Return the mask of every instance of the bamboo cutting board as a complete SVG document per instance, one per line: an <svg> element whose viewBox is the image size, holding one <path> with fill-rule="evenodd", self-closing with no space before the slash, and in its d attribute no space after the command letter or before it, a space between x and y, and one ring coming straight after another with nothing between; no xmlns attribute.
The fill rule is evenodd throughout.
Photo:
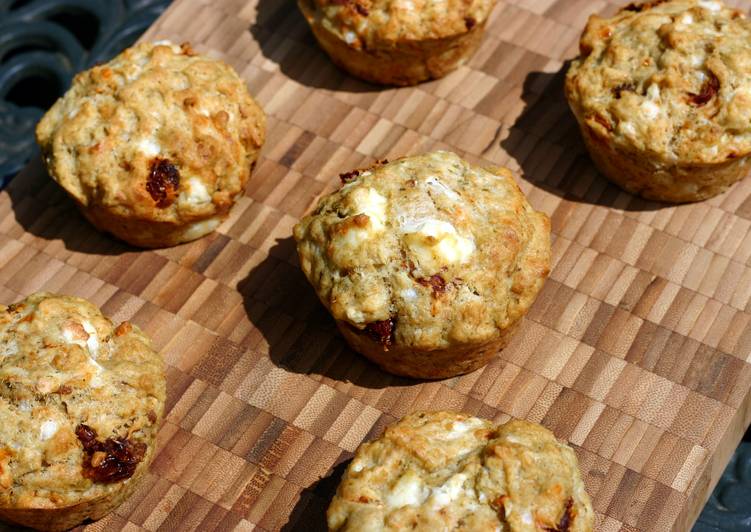
<svg viewBox="0 0 751 532"><path fill-rule="evenodd" d="M616 5L602 0L500 0L481 48L469 65L443 80L408 89L377 89L344 76L319 51L291 0L177 0L145 37L192 41L197 48L228 61L242 74L269 116L269 138L248 190L217 233L192 244L154 252L137 252L93 231L35 161L0 196L0 299L6 303L43 288L88 297L116 320L132 319L150 334L168 362L168 405L158 453L150 474L134 497L89 530L323 530L323 513L347 461L361 441L375 437L392 421L417 409L457 409L503 422L513 416L541 422L575 447L601 530L688 531L751 418L751 178L709 202L670 208L635 198L608 184L591 166L561 92L565 60L575 55L579 33L590 11L614 12ZM452 380L420 383L387 375L349 350L299 270L290 229L319 195L337 187L339 173L378 158L450 148L474 162L507 165L524 175L519 181L534 207L551 215L554 233L552 274L512 344L483 370Z"/></svg>

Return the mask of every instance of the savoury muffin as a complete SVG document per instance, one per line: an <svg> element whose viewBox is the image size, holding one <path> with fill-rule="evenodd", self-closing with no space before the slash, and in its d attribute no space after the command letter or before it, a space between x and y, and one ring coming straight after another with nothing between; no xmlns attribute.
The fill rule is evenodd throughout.
<svg viewBox="0 0 751 532"><path fill-rule="evenodd" d="M751 24L739 11L727 8L720 1L690 0L671 0L628 5L611 18L591 16L580 42L581 56L573 62L568 72L565 87L567 99L580 125L586 145L595 163L606 176L626 190L651 199L673 202L697 201L717 195L748 174L751 146Z"/></svg>
<svg viewBox="0 0 751 532"><path fill-rule="evenodd" d="M165 402L165 379L162 359L138 328L125 321L116 327L94 305L80 298L39 293L13 305L0 307L0 519L42 530L65 530L87 519L99 519L119 505L132 493L154 455L155 441Z"/></svg>
<svg viewBox="0 0 751 532"><path fill-rule="evenodd" d="M144 247L170 246L196 239L213 231L227 215L237 195L242 192L254 166L265 137L265 115L249 94L245 84L231 67L222 62L194 53L188 45L177 46L167 43L143 43L126 50L110 62L77 75L70 90L54 104L38 125L36 134L49 174L70 194L86 217L96 226L133 245Z"/></svg>
<svg viewBox="0 0 751 532"><path fill-rule="evenodd" d="M297 0L301 9L319 43L335 63L355 76L370 82L393 85L413 85L426 80L440 78L467 61L477 49L481 41L485 25L496 0Z"/></svg>
<svg viewBox="0 0 751 532"><path fill-rule="evenodd" d="M443 378L469 372L487 363L508 341L514 329L536 297L548 273L550 257L550 225L547 216L532 209L507 169L475 167L453 153L441 151L402 159L343 174L344 187L321 200L313 213L305 217L294 229L302 269L350 345L391 373L420 378Z"/></svg>
<svg viewBox="0 0 751 532"><path fill-rule="evenodd" d="M525 421L512 421L498 427L486 420L458 413L437 412L412 414L386 429L385 434L375 441L361 445L346 470L327 512L328 526L330 531L393 530L491 532L535 532L539 530L578 532L593 531L594 513L579 472L576 455L570 447L557 441L554 435L542 426Z"/></svg>

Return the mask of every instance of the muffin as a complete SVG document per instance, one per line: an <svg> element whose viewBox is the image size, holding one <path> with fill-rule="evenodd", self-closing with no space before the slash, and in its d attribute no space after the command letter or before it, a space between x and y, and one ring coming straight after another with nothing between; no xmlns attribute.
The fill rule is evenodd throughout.
<svg viewBox="0 0 751 532"><path fill-rule="evenodd" d="M137 327L125 322L115 327L94 305L80 298L39 293L11 306L0 306L0 519L41 530L66 530L88 519L99 519L123 502L134 490L154 455L155 441L165 402L165 381L163 361Z"/></svg>
<svg viewBox="0 0 751 532"><path fill-rule="evenodd" d="M565 92L593 161L608 178L626 190L650 199L672 202L698 201L717 195L748 174L751 148L751 24L742 13L714 0L671 0L628 5L611 18L591 17L580 40L580 57L572 62L567 74Z"/></svg>
<svg viewBox="0 0 751 532"><path fill-rule="evenodd" d="M570 447L557 441L554 435L542 426L525 421L512 421L498 427L486 420L454 412L413 413L389 427L379 439L361 445L345 472L327 512L329 531L392 530L491 532L533 532L541 530L564 532L589 532L593 530L594 513L580 475L576 455Z"/></svg>
<svg viewBox="0 0 751 532"><path fill-rule="evenodd" d="M343 186L334 193L321 199L314 211L294 227L301 267L350 346L392 373L419 378L443 378L469 372L486 364L506 343L537 295L550 269L550 228L548 216L533 210L507 169L475 167L451 152L437 151L342 174Z"/></svg>
<svg viewBox="0 0 751 532"><path fill-rule="evenodd" d="M485 24L497 0L298 0L298 4L320 45L336 64L355 76L370 82L392 85L413 85L426 80L440 78L464 63L474 54L482 39Z"/></svg>
<svg viewBox="0 0 751 532"><path fill-rule="evenodd" d="M143 43L126 50L110 62L77 75L70 90L54 104L37 126L36 134L49 174L70 194L85 216L96 226L133 245L148 248L170 246L196 239L213 231L226 216L251 175L265 137L265 116L248 92L246 85L231 67L220 61L196 54L188 45L179 46L163 42L155 44Z"/></svg>

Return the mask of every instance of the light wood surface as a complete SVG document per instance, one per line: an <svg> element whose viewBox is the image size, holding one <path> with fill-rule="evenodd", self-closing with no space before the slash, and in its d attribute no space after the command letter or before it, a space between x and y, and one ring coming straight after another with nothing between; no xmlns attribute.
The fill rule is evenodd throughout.
<svg viewBox="0 0 751 532"><path fill-rule="evenodd" d="M229 61L243 76L269 116L269 134L264 153L246 193L216 234L191 244L154 252L134 251L92 230L35 160L0 196L0 300L7 303L42 288L88 297L116 320L131 319L151 335L169 363L167 415L152 470L134 498L88 530L323 530L323 513L345 464L361 441L377 436L389 422L417 409L457 409L503 422L513 416L541 422L575 447L597 513L598 530L688 531L751 418L751 179L709 202L671 208L637 199L608 184L591 166L561 92L565 60L576 54L578 35L590 11L614 12L616 3L582 0L533 0L499 1L483 45L469 65L442 80L410 89L379 89L353 80L334 68L318 49L292 0L177 0L145 37L190 41L200 50ZM338 186L338 173L379 159L435 149L449 148L475 162L508 166L521 173L520 184L534 206L551 215L554 237L552 274L512 344L486 368L461 378L423 384L389 376L348 350L299 270L291 234L293 224L320 195Z"/></svg>

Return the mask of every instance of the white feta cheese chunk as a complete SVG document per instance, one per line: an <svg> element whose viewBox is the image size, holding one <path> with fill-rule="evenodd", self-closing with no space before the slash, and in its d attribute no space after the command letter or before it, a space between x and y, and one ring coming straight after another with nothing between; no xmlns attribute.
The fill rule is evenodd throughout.
<svg viewBox="0 0 751 532"><path fill-rule="evenodd" d="M161 153L161 147L157 141L152 137L146 137L139 140L137 144L137 148L141 153L147 157L154 157L160 153Z"/></svg>
<svg viewBox="0 0 751 532"><path fill-rule="evenodd" d="M56 434L58 430L58 423L53 420L48 420L43 422L40 429L40 439L44 441L48 440Z"/></svg>
<svg viewBox="0 0 751 532"><path fill-rule="evenodd" d="M655 119L660 113L660 109L658 105L651 101L646 101L641 104L640 108L642 112L647 119Z"/></svg>
<svg viewBox="0 0 751 532"><path fill-rule="evenodd" d="M440 486L431 489L431 496L433 505L438 508L447 506L453 501L457 499L465 491L463 485L467 478L465 474L460 473L449 478L447 482Z"/></svg>
<svg viewBox="0 0 751 532"><path fill-rule="evenodd" d="M350 199L352 216L363 215L367 216L368 220L367 225L361 227L351 226L342 234L338 235L341 244L351 247L355 247L372 238L385 229L385 225L387 217L387 210L388 200L374 189L369 188L357 188L351 192Z"/></svg>
<svg viewBox="0 0 751 532"><path fill-rule="evenodd" d="M352 192L352 199L359 214L365 214L370 220L371 227L375 232L384 229L387 216L387 210L388 200L372 188L360 188Z"/></svg>
<svg viewBox="0 0 751 532"><path fill-rule="evenodd" d="M86 345L92 357L95 358L97 357L100 345L97 332L91 323L86 320L83 320L82 325L84 329L88 335L88 339L86 341Z"/></svg>
<svg viewBox="0 0 751 532"><path fill-rule="evenodd" d="M406 244L421 266L431 271L438 271L441 267L450 264L467 262L475 251L475 244L472 239L459 235L456 229L451 223L434 219L424 219L415 224L407 224L402 227Z"/></svg>
<svg viewBox="0 0 751 532"><path fill-rule="evenodd" d="M431 491L425 486L422 480L413 471L408 471L398 480L386 498L385 503L392 508L400 508L406 506L416 506L424 502Z"/></svg>
<svg viewBox="0 0 751 532"><path fill-rule="evenodd" d="M432 177L427 178L425 182L431 190L444 195L449 198L453 200L459 200L460 196L451 188L441 181L436 177Z"/></svg>
<svg viewBox="0 0 751 532"><path fill-rule="evenodd" d="M722 10L722 5L720 2L709 0L700 0L698 3L700 7L710 11L715 12Z"/></svg>
<svg viewBox="0 0 751 532"><path fill-rule="evenodd" d="M203 204L211 202L212 198L207 188L203 182L197 178L192 177L187 180L187 189L181 192L179 200L180 202L194 205Z"/></svg>

